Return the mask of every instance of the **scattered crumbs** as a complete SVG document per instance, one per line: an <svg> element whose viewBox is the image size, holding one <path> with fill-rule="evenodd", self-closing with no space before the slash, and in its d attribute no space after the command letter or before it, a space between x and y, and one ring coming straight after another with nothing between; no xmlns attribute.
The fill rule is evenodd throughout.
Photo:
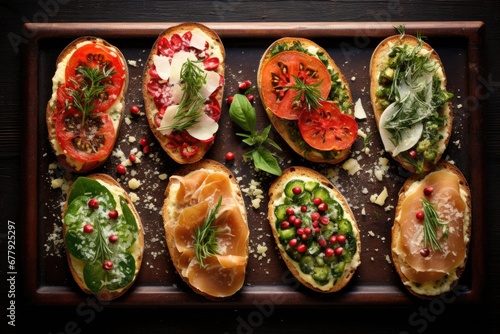
<svg viewBox="0 0 500 334"><path fill-rule="evenodd" d="M348 172L348 175L352 175L356 174L360 169L361 171L361 167L356 159L352 158L350 158L342 164L342 168Z"/></svg>
<svg viewBox="0 0 500 334"><path fill-rule="evenodd" d="M351 78L351 81L355 81L356 79L355 75L354 77L353 75Z"/></svg>
<svg viewBox="0 0 500 334"><path fill-rule="evenodd" d="M244 194L250 198L251 198L251 202L252 206L256 209L258 209L262 200L264 197L264 193L262 189L260 187L261 183L258 181L252 179L249 186L241 189Z"/></svg>
<svg viewBox="0 0 500 334"><path fill-rule="evenodd" d="M134 67L138 67L137 62L136 60L127 60L127 61L129 65Z"/></svg>
<svg viewBox="0 0 500 334"><path fill-rule="evenodd" d="M386 261L390 264L392 264L392 263L391 259L389 255L386 255L385 257Z"/></svg>
<svg viewBox="0 0 500 334"><path fill-rule="evenodd" d="M129 195L130 198L133 203L135 203L139 201L140 200L139 196L135 193L134 192L130 192Z"/></svg>
<svg viewBox="0 0 500 334"><path fill-rule="evenodd" d="M169 176L165 173L163 173L158 176L160 180L166 180L168 177Z"/></svg>
<svg viewBox="0 0 500 334"><path fill-rule="evenodd" d="M370 198L370 200L371 202L380 206L383 206L388 196L388 192L386 187L384 185L384 188L380 194L373 194Z"/></svg>
<svg viewBox="0 0 500 334"><path fill-rule="evenodd" d="M368 235L372 237L375 237L375 233L374 232L370 230L369 232L368 230Z"/></svg>

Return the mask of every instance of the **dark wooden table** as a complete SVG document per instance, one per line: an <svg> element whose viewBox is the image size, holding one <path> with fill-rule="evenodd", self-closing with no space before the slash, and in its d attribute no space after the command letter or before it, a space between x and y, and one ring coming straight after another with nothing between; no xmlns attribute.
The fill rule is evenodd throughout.
<svg viewBox="0 0 500 334"><path fill-rule="evenodd" d="M436 333L487 328L487 333L498 333L500 329L500 265L500 224L494 211L500 199L498 188L500 160L500 115L496 112L500 107L500 26L498 20L500 5L497 1L390 1L386 2L354 1L188 1L144 1L122 2L118 1L42 0L38 1L0 1L0 12L2 37L0 53L2 68L0 79L0 95L2 120L0 124L0 259L1 308L6 311L10 301L15 300L15 312L8 310L3 314L0 332L15 333L35 327L37 333L180 333L189 332L240 333L256 333L329 331L364 333ZM484 21L484 47L481 51L482 63L480 85L483 89L477 95L477 100L485 110L484 129L480 133L484 140L485 168L484 222L486 254L484 292L479 303L467 304L439 300L416 305L375 305L335 307L290 307L261 303L249 304L245 307L193 307L184 304L174 308L157 306L111 307L95 304L83 299L81 303L72 306L41 305L25 302L24 273L21 269L26 247L22 238L34 223L24 221L25 199L22 186L23 138L26 121L23 117L23 89L30 78L23 77L22 51L32 37L23 27L23 23L108 22L181 22L186 21L211 22L239 22L238 27L245 26L245 22L368 22L457 21ZM14 275L8 265L8 226L15 224L16 239L15 260L19 273ZM15 327L7 325L9 314L15 314Z"/></svg>

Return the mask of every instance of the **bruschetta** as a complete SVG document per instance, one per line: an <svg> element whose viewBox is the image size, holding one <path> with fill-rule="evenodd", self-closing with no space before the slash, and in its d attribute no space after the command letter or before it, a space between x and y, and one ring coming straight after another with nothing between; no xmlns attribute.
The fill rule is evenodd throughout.
<svg viewBox="0 0 500 334"><path fill-rule="evenodd" d="M168 28L159 35L152 48L144 69L143 78L143 94L147 118L151 129L164 151L176 162L182 164L192 163L201 160L213 144L218 127L218 123L221 113L221 103L223 94L225 65L225 51L221 40L215 31L202 24L187 22Z"/></svg>
<svg viewBox="0 0 500 334"><path fill-rule="evenodd" d="M144 231L140 217L127 193L113 178L106 174L97 173L78 177L72 185L68 193L63 212L63 231L65 248L70 270L75 281L84 292L94 295L98 300L112 300L124 294L134 283L140 270L143 256L144 244Z"/></svg>
<svg viewBox="0 0 500 334"><path fill-rule="evenodd" d="M212 300L222 300L230 297L241 289L245 281L248 256L249 231L246 210L241 191L232 173L223 165L213 160L203 159L195 163L185 165L170 177L165 193L165 199L162 211L166 240L170 256L176 270L184 282L195 292Z"/></svg>
<svg viewBox="0 0 500 334"><path fill-rule="evenodd" d="M400 35L391 36L381 41L372 54L370 65L370 95L375 118L385 150L408 171L420 173L431 169L441 159L450 139L453 122L453 110L451 100L454 95L446 90L447 79L442 61L435 50L419 36L406 35L402 31Z"/></svg>
<svg viewBox="0 0 500 334"><path fill-rule="evenodd" d="M298 281L308 288L318 292L327 293L339 291L351 280L360 263L361 244L359 229L355 218L346 200L334 185L324 176L318 172L306 167L295 166L287 169L274 181L269 190L268 217L275 241L281 256L288 268Z"/></svg>
<svg viewBox="0 0 500 334"><path fill-rule="evenodd" d="M52 94L46 108L46 122L50 144L60 164L71 172L84 173L92 171L106 162L114 147L122 121L124 113L124 101L129 79L125 58L119 49L101 38L90 36L86 36L77 39L70 43L59 55L56 62L56 71L52 79Z"/></svg>
<svg viewBox="0 0 500 334"><path fill-rule="evenodd" d="M399 197L395 213L391 245L393 263L405 287L414 295L423 298L431 298L450 291L457 283L465 268L471 234L471 198L469 186L462 172L455 165L441 160L433 169L425 173L413 174L405 182L399 192Z"/></svg>
<svg viewBox="0 0 500 334"><path fill-rule="evenodd" d="M261 58L257 74L259 92L263 106L271 122L276 130L293 150L302 157L310 161L335 164L346 159L357 136L358 127L354 114L351 91L348 83L335 62L324 49L309 39L286 37L277 40L270 45Z"/></svg>

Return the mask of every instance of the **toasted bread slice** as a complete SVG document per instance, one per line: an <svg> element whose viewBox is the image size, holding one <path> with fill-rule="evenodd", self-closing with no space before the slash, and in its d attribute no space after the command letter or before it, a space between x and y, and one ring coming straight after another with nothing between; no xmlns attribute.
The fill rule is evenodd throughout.
<svg viewBox="0 0 500 334"><path fill-rule="evenodd" d="M172 77L179 76L180 69L172 70L172 76L165 72L164 77L160 78L160 73L155 64L155 57L159 56L171 62L175 54L181 52L188 52L196 56L197 60L203 61L205 72L216 73L220 76L219 85L204 103L204 113L217 122L220 115L223 94L225 67L225 51L221 40L215 31L200 23L188 22L168 28L159 35L152 48L144 69L142 88L147 118L151 129L164 151L175 161L180 164L193 163L203 158L212 145L214 138L207 140L202 140L197 136L193 139L194 134L189 130L175 131L168 135L162 128L162 122L165 113L169 113L171 109L164 110L172 105L179 105L179 101L174 102L175 99L180 100L183 92L179 87L178 82L172 83ZM200 50L200 44L203 39L206 47ZM215 136L216 129L211 135ZM187 153L182 155L183 150Z"/></svg>
<svg viewBox="0 0 500 334"><path fill-rule="evenodd" d="M241 289L245 280L248 255L249 232L246 209L240 188L233 174L223 165L213 160L203 159L198 162L182 166L170 179L165 192L165 199L162 211L166 240L172 262L183 281L195 292L211 300L220 300L229 298ZM209 234L210 228L214 228L213 243L205 242L208 237L202 238L196 236L199 231L204 231ZM215 251L204 256L201 248L210 244L215 247Z"/></svg>
<svg viewBox="0 0 500 334"><path fill-rule="evenodd" d="M306 167L295 166L287 169L274 181L269 190L268 219L281 256L291 273L305 286L315 291L326 293L339 291L351 280L360 263L361 243L359 229L355 218L346 200L334 185L324 176L318 172Z"/></svg>
<svg viewBox="0 0 500 334"><path fill-rule="evenodd" d="M431 298L450 291L458 282L465 268L471 234L471 196L469 187L463 174L456 166L448 162L440 161L432 170L419 174L412 174L405 182L399 192L399 198L396 206L391 245L393 263L404 285L412 294L421 298ZM424 243L423 238L425 234L423 226L428 223L421 215L420 211L431 218L423 208L422 198L426 199L433 206L442 225L433 230L440 247Z"/></svg>
<svg viewBox="0 0 500 334"><path fill-rule="evenodd" d="M122 295L132 286L136 279L142 263L144 246L144 231L141 219L134 205L125 190L110 175L97 173L78 178L73 184L69 191L63 211L63 231L66 252L70 270L75 281L84 292L92 294L100 300L112 300ZM92 205L90 201L97 201L97 204Z"/></svg>
<svg viewBox="0 0 500 334"><path fill-rule="evenodd" d="M259 92L263 106L271 122L276 130L293 150L302 157L313 162L336 164L346 159L350 152L350 148L337 151L332 150L326 151L316 149L307 144L302 137L297 125L297 121L277 117L272 111L269 105L266 105L262 90L263 70L267 63L277 54L283 51L295 50L302 52L306 51L311 55L321 60L325 65L330 73L332 81L332 86L327 98L327 100L332 101L338 106L341 112L354 118L354 112L352 96L350 86L344 76L335 62L323 48L314 42L308 39L296 37L285 37L277 40L270 45L261 58L257 75L258 86Z"/></svg>
<svg viewBox="0 0 500 334"><path fill-rule="evenodd" d="M46 121L49 140L60 164L70 171L80 173L87 173L99 167L105 163L111 154L119 132L124 114L125 103L125 95L128 87L129 77L128 69L125 58L119 49L103 39L92 36L84 36L74 40L61 52L56 61L57 70L52 79L52 94L46 108ZM62 94L58 91L69 79L65 76L66 69L74 52L89 44L94 44L102 50L106 50L120 67L120 70L123 74L123 83L120 91L113 91L111 96L116 96L116 101L105 110L100 110L97 115L108 114L106 125L112 123L112 127L104 126L98 118L89 123L88 127L97 127L97 131L107 129L103 132L91 137L83 137L75 131L75 136L60 136L61 128L56 126L56 122L66 122L65 128L71 129L72 122L79 123L81 119L76 120L69 116L62 120L57 116L62 112L58 104L67 110L76 104L68 91L62 93L67 95L64 101L59 100ZM90 154L88 153L98 151L100 147L106 147L105 154ZM68 154L67 146L78 152L73 155ZM111 69L107 65L106 71ZM80 140L84 144L77 144ZM88 115L87 120L92 119Z"/></svg>
<svg viewBox="0 0 500 334"><path fill-rule="evenodd" d="M453 95L446 91L447 80L443 64L437 52L427 43L419 40L416 36L406 35L396 35L388 37L379 43L372 55L370 65L370 95L375 119L386 148L390 152L392 157L406 169L411 172L424 172L430 170L441 158L447 146L451 136L453 121L453 108L450 100ZM419 137L417 142L410 147L394 154L392 150L387 148L395 146L388 137L390 133L382 128L381 120L383 112L387 108L389 103L382 92L384 87L388 87L396 72L394 68L388 68L388 64L391 58L389 56L393 49L403 47L406 45L412 48L419 47L420 41L422 50L418 54L419 57L428 57L437 63L437 70L435 75L440 79L440 88L445 92L444 96L447 101L435 110L443 119L444 124L439 126L439 128L431 139L436 142L426 142L423 134ZM424 155L427 156L424 160Z"/></svg>

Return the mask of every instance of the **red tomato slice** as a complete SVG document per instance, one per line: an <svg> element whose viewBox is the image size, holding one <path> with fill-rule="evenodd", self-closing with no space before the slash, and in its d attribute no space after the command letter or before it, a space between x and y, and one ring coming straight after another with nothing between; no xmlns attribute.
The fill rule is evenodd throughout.
<svg viewBox="0 0 500 334"><path fill-rule="evenodd" d="M92 113L86 117L84 122L82 122L82 113L74 108L70 108L54 116L55 120L56 137L58 141L65 153L76 161L87 162L101 161L109 155L114 146L114 140L115 132L113 123L111 117L105 113Z"/></svg>
<svg viewBox="0 0 500 334"><path fill-rule="evenodd" d="M307 84L318 84L317 88L322 98L326 100L331 88L331 78L325 65L317 58L298 51L284 51L274 56L261 70L262 75L261 90L264 103L278 117L290 120L297 120L302 110L306 106L304 100L295 101L299 91L289 87L296 85L294 75Z"/></svg>
<svg viewBox="0 0 500 334"><path fill-rule="evenodd" d="M304 140L312 147L316 149L325 151L334 150L338 151L351 147L357 137L358 125L354 118L342 113L335 104L331 102L323 101L320 107L310 111L304 110L300 115L298 122L300 132Z"/></svg>
<svg viewBox="0 0 500 334"><path fill-rule="evenodd" d="M65 73L66 83L72 82L76 86L81 83L82 77L80 69L86 67L93 69L98 68L102 70L108 70L113 68L113 74L102 81L106 84L106 91L94 102L98 111L105 111L115 102L123 87L125 79L125 65L116 53L106 46L89 43L77 49L70 58L67 65Z"/></svg>

